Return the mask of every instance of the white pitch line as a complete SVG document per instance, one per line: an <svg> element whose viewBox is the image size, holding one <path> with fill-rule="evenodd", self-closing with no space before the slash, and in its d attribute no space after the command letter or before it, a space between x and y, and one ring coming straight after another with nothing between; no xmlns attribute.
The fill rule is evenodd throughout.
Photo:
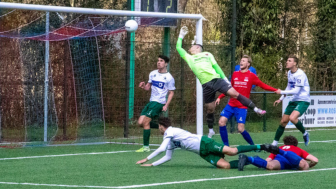
<svg viewBox="0 0 336 189"><path fill-rule="evenodd" d="M319 169L303 171L291 171L272 173L253 175L238 176L232 177L213 178L205 179L197 179L181 181L167 182L162 183L142 184L138 185L120 186L98 186L78 185L69 185L49 184L29 183L8 182L0 182L0 184L9 185L18 185L39 186L59 187L76 188L94 188L111 189L115 189L136 188L141 188L146 187L159 186L177 184L191 183L209 181L227 180L238 179L246 178L261 177L278 175L287 174L295 174L311 172L326 171L332 170L336 170L336 168L326 168L322 169Z"/></svg>
<svg viewBox="0 0 336 189"><path fill-rule="evenodd" d="M127 151L121 151L103 152L99 152L85 153L67 154L50 155L36 156L17 157L7 158L0 158L0 161L7 160L11 160L28 159L42 158L59 157L73 156L88 155L96 155L107 154L111 154L124 153L135 152L135 150L129 150ZM336 142L336 140L328 140L324 141L311 141L311 143L331 143ZM231 147L237 146L239 145L231 145ZM151 149L151 151L154 151L156 149ZM298 142L301 143L305 143L303 142ZM281 144L283 143L278 143Z"/></svg>
<svg viewBox="0 0 336 189"><path fill-rule="evenodd" d="M130 152L134 152L134 150L130 150L128 151L120 151L104 152L100 152L84 153L68 154L51 155L37 156L31 156L21 157L5 158L0 158L0 160L9 160L26 159L42 158L57 157L73 156L86 155L94 155L107 154L124 153Z"/></svg>

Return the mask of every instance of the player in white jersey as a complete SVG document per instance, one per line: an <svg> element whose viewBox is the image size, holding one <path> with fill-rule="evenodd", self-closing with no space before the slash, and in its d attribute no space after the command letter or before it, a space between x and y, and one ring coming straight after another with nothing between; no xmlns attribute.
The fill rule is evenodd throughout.
<svg viewBox="0 0 336 189"><path fill-rule="evenodd" d="M144 108L141 113L141 115L138 120L139 125L144 128L143 135L143 147L135 152L149 152L150 150L149 146L150 132L150 128L158 128L158 124L152 121L160 115L162 111L166 111L173 97L175 88L175 83L174 79L171 74L167 71L167 67L169 62L169 58L163 55L159 55L157 63L157 70L152 71L149 75L149 79L147 85L144 81L139 84L139 87L147 91L151 89L151 94L150 101ZM168 100L165 99L168 92Z"/></svg>
<svg viewBox="0 0 336 189"><path fill-rule="evenodd" d="M142 166L156 166L166 162L170 160L175 148L180 148L197 154L210 163L219 168L229 169L238 168L238 160L227 162L224 158L225 155L233 156L239 153L251 151L256 150L265 150L269 152L276 152L279 148L271 145L257 145L239 146L235 148L232 148L216 142L212 139L205 136L196 135L182 129L170 126L171 124L170 119L166 117L159 117L159 128L160 132L164 135L162 145L156 150L146 158L139 161L135 164L142 164ZM144 163L158 155L166 150L166 155L160 159L150 164L145 164Z"/></svg>
<svg viewBox="0 0 336 189"><path fill-rule="evenodd" d="M279 100L274 101L274 106L278 105L285 97L287 95L293 95L293 99L289 103L285 111L275 135L274 141L273 141L272 145L277 145L280 138L283 135L285 128L290 120L296 127L299 130L303 133L303 138L306 146L308 146L310 141L308 133L303 126L301 121L298 119L308 108L310 104L310 88L307 76L302 70L297 67L298 62L298 58L294 55L290 55L286 63L286 68L289 68L288 75L288 83L285 91L277 91L275 92L282 95Z"/></svg>

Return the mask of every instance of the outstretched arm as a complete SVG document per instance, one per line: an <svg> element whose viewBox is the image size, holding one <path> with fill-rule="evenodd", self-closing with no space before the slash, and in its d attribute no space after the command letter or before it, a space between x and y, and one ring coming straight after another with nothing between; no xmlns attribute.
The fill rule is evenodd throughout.
<svg viewBox="0 0 336 189"><path fill-rule="evenodd" d="M164 163L168 161L172 158L172 155L174 151L173 149L167 149L166 154L165 156L158 160L152 163L152 166L156 166Z"/></svg>
<svg viewBox="0 0 336 189"><path fill-rule="evenodd" d="M189 57L190 59L191 55L188 54L182 47L182 41L184 37L188 32L188 28L185 26L183 26L180 31L179 37L176 44L176 48L178 52L183 59L187 61Z"/></svg>
<svg viewBox="0 0 336 189"><path fill-rule="evenodd" d="M254 84L260 87L265 90L275 92L273 91L277 91L278 90L264 83L256 76L253 83Z"/></svg>
<svg viewBox="0 0 336 189"><path fill-rule="evenodd" d="M171 138L166 138L162 143L158 149L157 149L146 158L141 160L136 163L136 164L140 164L144 163L158 155L166 150L170 142Z"/></svg>
<svg viewBox="0 0 336 189"><path fill-rule="evenodd" d="M314 166L318 163L318 159L314 156L310 154L306 157L306 160L310 161L309 164L309 166L310 168Z"/></svg>

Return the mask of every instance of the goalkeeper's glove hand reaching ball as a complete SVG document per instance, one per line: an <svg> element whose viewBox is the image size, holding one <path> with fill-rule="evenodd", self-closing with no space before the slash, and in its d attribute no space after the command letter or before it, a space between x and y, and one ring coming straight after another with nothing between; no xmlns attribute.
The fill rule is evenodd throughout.
<svg viewBox="0 0 336 189"><path fill-rule="evenodd" d="M188 32L188 30L187 26L183 26L180 31L179 38L182 38L183 39Z"/></svg>

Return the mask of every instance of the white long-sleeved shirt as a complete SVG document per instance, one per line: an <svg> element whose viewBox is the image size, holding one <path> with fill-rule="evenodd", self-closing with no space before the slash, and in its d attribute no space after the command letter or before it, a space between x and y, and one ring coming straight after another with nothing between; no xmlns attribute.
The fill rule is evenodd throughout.
<svg viewBox="0 0 336 189"><path fill-rule="evenodd" d="M286 95L293 95L293 97L292 101L303 101L310 102L310 88L307 76L306 75L301 69L299 69L294 73L292 73L289 69L288 74L288 83L286 89L283 91L281 91L281 94ZM285 96L281 96L280 100L282 100L284 97Z"/></svg>
<svg viewBox="0 0 336 189"><path fill-rule="evenodd" d="M156 160L153 164L152 162L153 166L155 166L159 165L168 161L172 158L172 156L174 149L179 148L199 154L200 152L200 148L201 138L202 136L194 134L179 128L175 128L171 126L169 127L168 127L164 134L163 141L160 146L160 147L147 157L148 161L149 160L163 152L166 151L166 155L157 161Z"/></svg>

